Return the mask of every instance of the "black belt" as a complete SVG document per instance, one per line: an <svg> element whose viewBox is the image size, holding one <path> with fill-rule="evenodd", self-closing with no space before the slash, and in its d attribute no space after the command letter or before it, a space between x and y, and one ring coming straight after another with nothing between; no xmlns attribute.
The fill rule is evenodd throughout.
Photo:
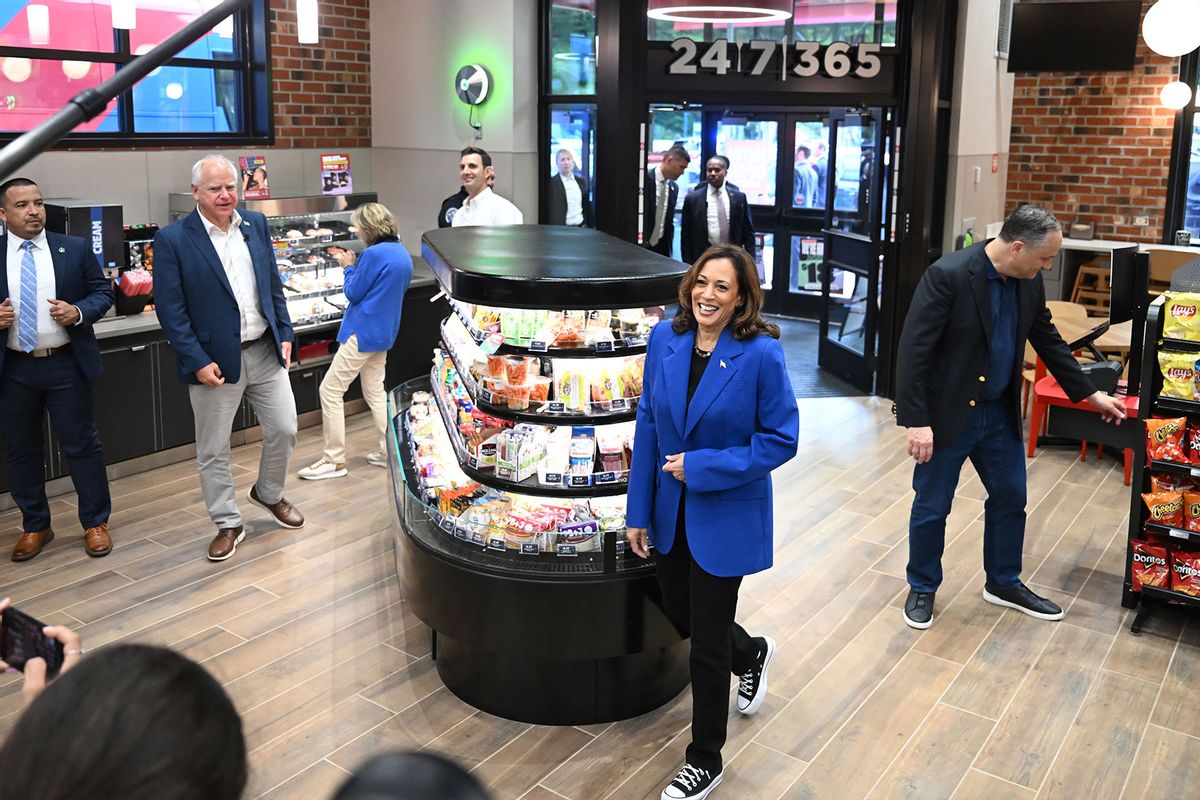
<svg viewBox="0 0 1200 800"><path fill-rule="evenodd" d="M44 358L69 350L72 344L69 343L64 345L56 347L36 349L29 352L21 350L9 349L7 355L11 357Z"/></svg>
<svg viewBox="0 0 1200 800"><path fill-rule="evenodd" d="M267 333L265 333L254 340L244 341L240 343L241 350L245 350L264 339Z"/></svg>

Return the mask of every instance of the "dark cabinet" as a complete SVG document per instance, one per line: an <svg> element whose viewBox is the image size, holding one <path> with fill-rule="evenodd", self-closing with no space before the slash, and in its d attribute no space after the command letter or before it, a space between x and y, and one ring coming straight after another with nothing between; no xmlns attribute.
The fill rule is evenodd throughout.
<svg viewBox="0 0 1200 800"><path fill-rule="evenodd" d="M153 453L158 449L158 432L157 417L160 409L155 400L156 344L149 343L101 351L103 371L94 384L94 418L104 452L106 463L110 464Z"/></svg>
<svg viewBox="0 0 1200 800"><path fill-rule="evenodd" d="M176 355L168 342L162 341L155 344L155 359L157 363L157 396L159 449L169 449L190 443L195 440L194 420L189 393L189 386L178 379Z"/></svg>

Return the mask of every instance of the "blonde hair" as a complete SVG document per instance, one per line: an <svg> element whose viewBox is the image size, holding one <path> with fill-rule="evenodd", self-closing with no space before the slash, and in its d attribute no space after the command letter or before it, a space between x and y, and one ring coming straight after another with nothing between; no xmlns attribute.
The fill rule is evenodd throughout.
<svg viewBox="0 0 1200 800"><path fill-rule="evenodd" d="M369 246L382 239L390 237L394 238L398 237L398 228L396 220L390 211L380 203L368 202L357 208L351 213L351 224L357 228L359 237Z"/></svg>

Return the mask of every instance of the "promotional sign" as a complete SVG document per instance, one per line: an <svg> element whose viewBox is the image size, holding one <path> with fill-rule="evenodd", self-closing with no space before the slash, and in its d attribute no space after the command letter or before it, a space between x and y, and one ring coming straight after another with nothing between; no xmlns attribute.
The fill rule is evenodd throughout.
<svg viewBox="0 0 1200 800"><path fill-rule="evenodd" d="M349 194L352 190L352 186L349 154L322 154L320 158L321 162L322 193L327 195L338 194Z"/></svg>
<svg viewBox="0 0 1200 800"><path fill-rule="evenodd" d="M265 156L239 156L239 166L241 173L241 186L243 199L265 199L270 197Z"/></svg>

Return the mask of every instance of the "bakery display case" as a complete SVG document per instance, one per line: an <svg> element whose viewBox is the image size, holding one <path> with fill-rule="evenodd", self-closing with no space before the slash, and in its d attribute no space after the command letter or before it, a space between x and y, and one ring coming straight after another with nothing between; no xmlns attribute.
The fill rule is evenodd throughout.
<svg viewBox="0 0 1200 800"><path fill-rule="evenodd" d="M596 231L555 226L503 226L436 230L424 234L423 254L451 301L428 377L403 383L391 392L390 460L397 519L397 568L402 589L413 610L434 632L434 653L440 677L453 692L476 707L504 717L543 724L584 724L632 717L658 707L687 685L687 646L662 611L652 563L629 553L625 533L625 498L647 335L674 299L685 265Z"/></svg>

